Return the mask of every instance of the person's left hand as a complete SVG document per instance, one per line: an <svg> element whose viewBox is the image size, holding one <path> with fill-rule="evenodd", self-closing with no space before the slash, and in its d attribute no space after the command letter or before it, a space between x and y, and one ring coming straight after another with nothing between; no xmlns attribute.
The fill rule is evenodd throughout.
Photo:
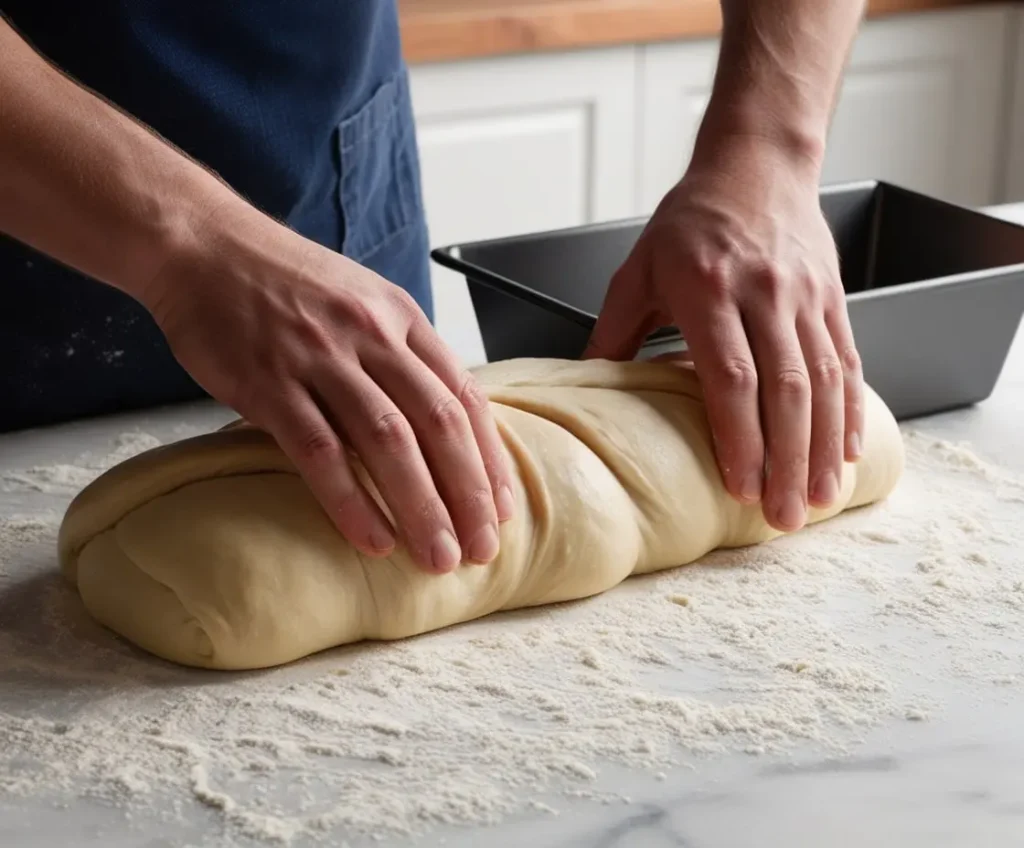
<svg viewBox="0 0 1024 848"><path fill-rule="evenodd" d="M828 506L839 496L843 460L853 461L862 453L862 374L848 317L834 241L819 205L817 166L756 138L717 139L711 152L695 159L683 180L667 194L611 283L585 358L633 359L649 332L674 323L684 335L703 389L719 466L728 492L742 503L761 502L767 523L782 531L797 530L806 520L807 505Z"/></svg>

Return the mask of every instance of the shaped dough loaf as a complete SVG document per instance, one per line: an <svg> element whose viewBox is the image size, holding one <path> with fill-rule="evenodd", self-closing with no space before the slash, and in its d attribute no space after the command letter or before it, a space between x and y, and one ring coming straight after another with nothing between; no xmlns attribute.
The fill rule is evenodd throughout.
<svg viewBox="0 0 1024 848"><path fill-rule="evenodd" d="M342 539L271 437L253 428L236 427L156 448L116 466L86 487L70 505L60 529L59 550L65 575L77 585L87 609L98 621L154 654L186 665L224 669L249 669L282 664L330 647L366 639L400 639L484 616L492 612L582 598L608 590L629 576L690 563L713 549L762 543L776 536L756 506L741 506L727 495L716 465L699 386L692 368L675 364L513 360L477 369L515 467L516 517L502 526L500 556L489 566L464 566L445 576L423 573L399 550L385 560L364 558ZM841 496L829 511L811 510L811 522L888 496L903 469L903 446L895 420L877 395L866 390L865 456L844 468Z"/></svg>

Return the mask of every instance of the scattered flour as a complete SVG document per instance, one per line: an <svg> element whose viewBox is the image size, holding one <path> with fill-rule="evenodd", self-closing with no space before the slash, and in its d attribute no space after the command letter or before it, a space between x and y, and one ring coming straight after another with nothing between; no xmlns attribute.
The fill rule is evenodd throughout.
<svg viewBox="0 0 1024 848"><path fill-rule="evenodd" d="M138 653L87 619L72 590L54 576L53 547L60 514L0 518L0 794L63 802L80 795L122 809L132 822L184 819L200 808L219 823L210 844L338 842L344 835L386 836L423 833L442 823L484 824L523 812L556 814L558 799L623 800L601 783L604 770L624 767L656 779L730 751L757 755L811 745L830 755L842 752L882 721L927 722L941 715L943 687L951 680L1001 693L1024 684L1018 648L1024 640L1024 480L987 464L967 449L906 430L909 470L891 500L764 546L712 554L696 565L630 581L591 601L507 614L396 644L371 644L335 650L279 670L245 674L204 673L175 667ZM109 456L6 476L8 487L70 495L102 469L158 442L143 434L122 435Z"/></svg>
<svg viewBox="0 0 1024 848"><path fill-rule="evenodd" d="M19 471L3 472L0 476L0 489L6 492L33 491L51 494L64 494L73 495L102 472L129 458L159 445L161 441L150 434L131 432L118 435L111 452L98 456L86 454L78 458L72 464L59 464L31 468Z"/></svg>
<svg viewBox="0 0 1024 848"><path fill-rule="evenodd" d="M3 565L23 548L33 543L51 538L59 522L59 518L54 512L35 515L17 515L0 519L0 581L2 581L6 573ZM0 587L5 584L0 582Z"/></svg>

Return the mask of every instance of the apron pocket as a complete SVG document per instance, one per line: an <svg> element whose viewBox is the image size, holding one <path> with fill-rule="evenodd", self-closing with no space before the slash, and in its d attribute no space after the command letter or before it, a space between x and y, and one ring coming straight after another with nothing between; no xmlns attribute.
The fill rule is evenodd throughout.
<svg viewBox="0 0 1024 848"><path fill-rule="evenodd" d="M422 224L422 203L416 139L407 75L405 69L379 87L371 98L357 113L340 124L338 138L341 169L339 197L344 229L342 253L358 262L362 262L384 247L393 238L411 226Z"/></svg>

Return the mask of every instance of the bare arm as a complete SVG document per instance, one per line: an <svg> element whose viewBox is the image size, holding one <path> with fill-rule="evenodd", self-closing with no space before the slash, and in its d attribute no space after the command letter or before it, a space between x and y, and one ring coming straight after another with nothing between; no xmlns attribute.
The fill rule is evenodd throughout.
<svg viewBox="0 0 1024 848"><path fill-rule="evenodd" d="M463 561L488 563L498 551L498 522L511 516L513 504L501 441L483 396L407 294L363 267L300 236L251 207L213 175L147 129L57 71L0 18L0 231L136 298L152 312L180 363L215 397L275 436L341 532L366 555L385 555L395 546L396 529L417 562L440 573ZM394 518L394 525L361 485L349 459L351 450L359 456Z"/></svg>
<svg viewBox="0 0 1024 848"><path fill-rule="evenodd" d="M63 262L145 302L148 284L165 262L189 240L210 210L226 202L241 202L214 176L176 150L146 128L65 76L39 56L6 22L0 19L0 162L0 230Z"/></svg>
<svg viewBox="0 0 1024 848"><path fill-rule="evenodd" d="M665 196L630 256L614 277L591 341L590 356L632 358L650 330L674 322L685 336L704 389L720 469L729 492L743 503L761 502L767 522L781 530L795 530L805 522L808 503L827 507L839 495L843 463L859 457L863 424L861 368L847 314L834 241L820 209L818 190L828 129L845 62L864 7L864 0L723 0L723 29L720 57L712 94L686 175Z"/></svg>
<svg viewBox="0 0 1024 848"><path fill-rule="evenodd" d="M722 0L723 26L719 61L712 93L698 140L699 152L725 135L756 136L820 167L825 148L827 132L848 54L866 5L863 0Z"/></svg>

